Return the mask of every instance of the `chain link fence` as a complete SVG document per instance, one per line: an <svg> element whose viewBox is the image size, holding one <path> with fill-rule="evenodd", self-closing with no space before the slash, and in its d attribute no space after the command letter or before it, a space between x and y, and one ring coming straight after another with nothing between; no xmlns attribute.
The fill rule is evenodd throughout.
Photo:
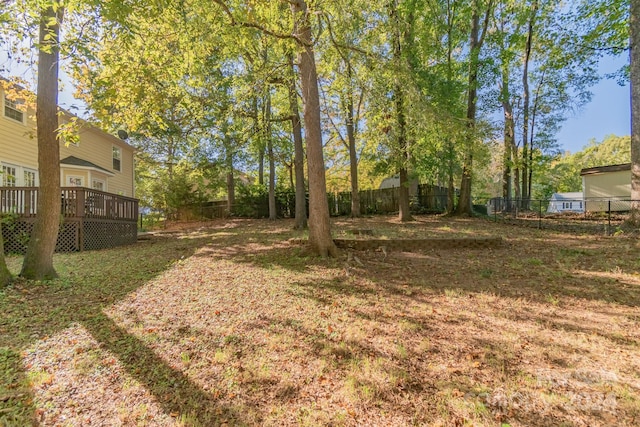
<svg viewBox="0 0 640 427"><path fill-rule="evenodd" d="M634 204L640 207L640 200L634 200L627 198L619 197L615 198L557 199L513 199L493 198L478 206L488 217L497 222L509 223L516 225L576 233L612 235L622 231L625 222L629 219L631 208Z"/></svg>

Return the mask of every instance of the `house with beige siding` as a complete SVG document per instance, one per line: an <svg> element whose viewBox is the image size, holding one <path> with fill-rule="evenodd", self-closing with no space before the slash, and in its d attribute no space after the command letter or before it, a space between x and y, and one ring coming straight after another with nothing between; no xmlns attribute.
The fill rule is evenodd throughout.
<svg viewBox="0 0 640 427"><path fill-rule="evenodd" d="M60 142L60 184L64 187L84 187L134 198L134 149L123 140L74 117L70 113L62 112L60 118L61 123L74 119L78 122L77 141L70 143ZM24 101L20 99L12 99L0 88L1 115L0 120L0 186L33 187L39 185L36 132L35 111L29 108L24 108Z"/></svg>
<svg viewBox="0 0 640 427"><path fill-rule="evenodd" d="M71 251L106 248L135 242L137 237L138 202L134 197L134 148L121 139L104 131L60 109L59 121L62 126L70 121L75 122L71 129L77 133L66 142L60 141L61 226L56 250L61 251ZM9 227L3 224L1 230L5 240L5 251L18 253L25 251L25 237L30 235L37 213L38 188L40 183L38 168L38 154L35 112L22 97L34 97L22 88L5 90L0 84L0 215L11 215L15 222Z"/></svg>
<svg viewBox="0 0 640 427"><path fill-rule="evenodd" d="M603 166L582 169L581 173L585 203L585 208L587 212L609 211L627 211L630 209L631 183L631 163L624 164Z"/></svg>

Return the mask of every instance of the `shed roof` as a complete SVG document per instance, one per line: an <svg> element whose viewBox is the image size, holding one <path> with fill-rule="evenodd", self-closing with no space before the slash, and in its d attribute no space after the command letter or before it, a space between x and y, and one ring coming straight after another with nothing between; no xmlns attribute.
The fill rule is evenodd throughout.
<svg viewBox="0 0 640 427"><path fill-rule="evenodd" d="M582 169L580 173L581 176L597 174L611 172L615 172L631 170L631 163L626 163L624 164L602 166L587 168Z"/></svg>
<svg viewBox="0 0 640 427"><path fill-rule="evenodd" d="M562 201L560 200L569 201L573 201L582 200L583 198L583 193L581 192L566 192L564 193L553 193L551 200Z"/></svg>

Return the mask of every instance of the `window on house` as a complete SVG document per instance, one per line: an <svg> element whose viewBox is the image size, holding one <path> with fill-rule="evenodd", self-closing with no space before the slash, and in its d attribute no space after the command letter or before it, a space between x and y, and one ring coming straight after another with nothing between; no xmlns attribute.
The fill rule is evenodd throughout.
<svg viewBox="0 0 640 427"><path fill-rule="evenodd" d="M20 102L16 100L10 100L5 95L4 102L4 116L6 117L23 123L24 119L24 112L19 109Z"/></svg>
<svg viewBox="0 0 640 427"><path fill-rule="evenodd" d="M104 181L96 179L93 179L92 182L92 188L96 190L103 191L104 191L105 185Z"/></svg>
<svg viewBox="0 0 640 427"><path fill-rule="evenodd" d="M80 176L74 176L71 175L67 176L67 184L68 186L77 187L83 187L84 185L84 177Z"/></svg>
<svg viewBox="0 0 640 427"><path fill-rule="evenodd" d="M119 171L121 171L121 149L118 147L113 146L113 152L112 150L113 156L113 169Z"/></svg>
<svg viewBox="0 0 640 427"><path fill-rule="evenodd" d="M28 187L33 187L37 186L37 172L33 170L24 169L23 171L23 175L24 179L23 186Z"/></svg>
<svg viewBox="0 0 640 427"><path fill-rule="evenodd" d="M15 187L17 184L17 168L14 166L6 165L2 165L2 186L7 187Z"/></svg>
<svg viewBox="0 0 640 427"><path fill-rule="evenodd" d="M18 208L18 196L16 191L2 191L0 199L0 212L15 212ZM2 165L0 181L4 187L16 187L17 183L17 167L8 165Z"/></svg>

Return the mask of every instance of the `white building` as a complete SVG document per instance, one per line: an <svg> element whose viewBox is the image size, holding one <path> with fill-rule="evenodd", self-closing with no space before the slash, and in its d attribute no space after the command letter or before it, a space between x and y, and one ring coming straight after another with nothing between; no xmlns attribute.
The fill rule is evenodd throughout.
<svg viewBox="0 0 640 427"><path fill-rule="evenodd" d="M583 213L585 209L583 192L568 192L566 193L554 193L551 198L548 206L547 213L575 212L579 213Z"/></svg>

